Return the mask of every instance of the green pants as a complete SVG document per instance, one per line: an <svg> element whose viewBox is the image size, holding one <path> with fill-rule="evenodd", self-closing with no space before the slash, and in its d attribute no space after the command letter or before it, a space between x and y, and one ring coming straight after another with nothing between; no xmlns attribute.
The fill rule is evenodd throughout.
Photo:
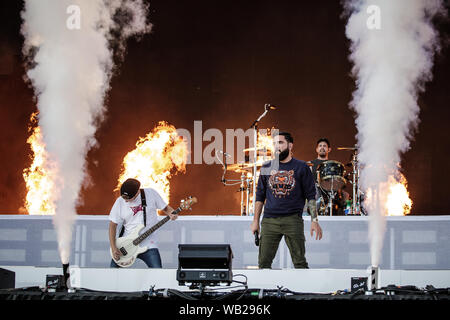
<svg viewBox="0 0 450 320"><path fill-rule="evenodd" d="M305 257L305 245L304 226L302 217L297 214L274 218L263 218L261 224L261 236L260 241L258 262L259 268L271 268L273 260L277 252L280 241L283 236L287 245L295 268L308 268L308 264Z"/></svg>

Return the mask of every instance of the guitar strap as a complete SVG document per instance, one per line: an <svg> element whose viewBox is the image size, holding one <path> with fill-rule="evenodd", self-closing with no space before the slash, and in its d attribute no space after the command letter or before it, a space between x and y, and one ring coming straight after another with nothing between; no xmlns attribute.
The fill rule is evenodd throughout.
<svg viewBox="0 0 450 320"><path fill-rule="evenodd" d="M143 216L144 222L144 226L146 226L146 201L144 189L140 189L141 195L141 199L143 210Z"/></svg>
<svg viewBox="0 0 450 320"><path fill-rule="evenodd" d="M140 189L143 212L144 226L146 226L146 200L145 193L144 189ZM122 226L119 236L120 237L122 237L124 233L125 228L126 227Z"/></svg>

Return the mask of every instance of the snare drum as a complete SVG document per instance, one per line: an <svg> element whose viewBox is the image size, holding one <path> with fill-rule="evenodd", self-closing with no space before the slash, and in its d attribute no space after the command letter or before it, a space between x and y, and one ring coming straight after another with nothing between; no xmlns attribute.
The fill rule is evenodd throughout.
<svg viewBox="0 0 450 320"><path fill-rule="evenodd" d="M318 181L320 186L327 191L335 191L343 187L347 182L344 177L345 171L344 165L340 162L333 160L329 160L324 162L319 165L317 170L318 174Z"/></svg>

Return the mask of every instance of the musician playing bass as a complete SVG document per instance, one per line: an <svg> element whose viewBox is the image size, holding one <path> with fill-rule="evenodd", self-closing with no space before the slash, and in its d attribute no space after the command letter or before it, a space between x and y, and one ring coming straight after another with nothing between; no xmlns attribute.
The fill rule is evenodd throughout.
<svg viewBox="0 0 450 320"><path fill-rule="evenodd" d="M123 237L131 233L138 225L142 224L146 225L143 231L145 231L158 222L157 217L157 209L169 216L171 220L177 219L178 215L171 213L175 210L165 202L156 190L149 188L140 189L140 181L130 178L125 181L121 186L120 191L121 196L117 198L110 212L109 217L110 222L109 227L109 238L112 254L117 261L122 254L116 245L116 233L118 225L123 225ZM140 254L136 257L140 259L150 268L162 268L161 259L157 244L157 234L153 233L143 241L141 245L149 248ZM110 265L113 268L119 267L112 258Z"/></svg>

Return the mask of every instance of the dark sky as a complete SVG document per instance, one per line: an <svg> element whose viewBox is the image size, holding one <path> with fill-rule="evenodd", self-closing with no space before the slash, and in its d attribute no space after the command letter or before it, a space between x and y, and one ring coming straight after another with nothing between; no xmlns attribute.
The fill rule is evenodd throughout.
<svg viewBox="0 0 450 320"><path fill-rule="evenodd" d="M260 123L261 128L277 127L294 135L294 157L305 160L315 159L315 143L319 137L328 137L334 149L329 157L347 164L351 153L335 149L340 146L352 146L356 143L355 136L354 114L348 107L354 88L354 80L350 77L349 43L345 35L345 21L341 18L342 8L339 1L244 1L224 0L204 1L151 0L149 20L153 25L152 33L145 36L140 41L130 40L125 58L113 79L106 103L108 112L96 135L100 145L88 153L87 161L90 183L80 193L84 203L78 209L78 214L108 214L116 196L114 191L124 155L133 149L138 138L147 134L162 119L177 127L193 130L194 120L203 121L203 129L247 128L263 112L264 103L276 104L278 109L270 112ZM23 204L26 192L22 171L31 164L29 147L26 143L30 114L37 110L32 91L23 80L24 70L21 49L23 41L20 32L22 1L8 0L0 4L0 155L0 213L15 214ZM449 116L449 71L448 44L436 57L433 71L434 79L426 85L426 92L419 97L420 123L410 150L401 159L413 204L412 214L450 214L450 171L447 167L450 145L450 136L447 132ZM174 176L171 182L171 203L174 208L186 195L195 195L200 200L193 214L239 214L239 186L225 187L220 182L222 170L220 165L187 165L186 173ZM439 30L447 40L449 35L449 22L440 20ZM239 178L237 174L230 174L227 178Z"/></svg>

